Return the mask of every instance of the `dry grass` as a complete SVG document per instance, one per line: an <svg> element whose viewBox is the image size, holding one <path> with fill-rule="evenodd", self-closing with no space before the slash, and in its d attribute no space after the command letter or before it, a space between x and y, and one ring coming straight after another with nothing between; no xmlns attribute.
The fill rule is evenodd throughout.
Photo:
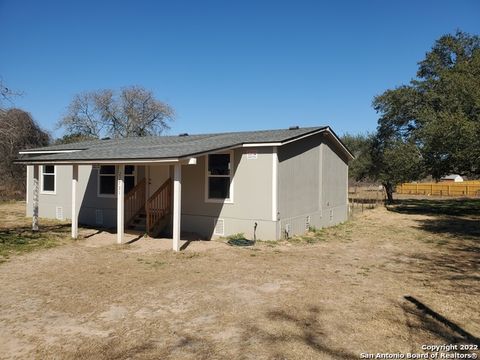
<svg viewBox="0 0 480 360"><path fill-rule="evenodd" d="M363 213L347 224L315 232L318 241L301 240L272 244L259 242L254 246L240 247L217 243L209 249L200 251L192 245L178 255L169 251L139 252L142 240L126 247L87 247L82 241L14 257L0 266L0 357L86 359L357 359L362 352L421 352L420 344L465 343L480 343L480 282L479 203L433 203L425 202L405 202L389 209L379 208Z"/></svg>

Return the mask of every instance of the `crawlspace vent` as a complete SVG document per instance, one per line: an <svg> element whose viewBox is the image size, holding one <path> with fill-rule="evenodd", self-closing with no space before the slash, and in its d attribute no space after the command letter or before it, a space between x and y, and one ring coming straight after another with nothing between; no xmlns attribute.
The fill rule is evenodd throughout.
<svg viewBox="0 0 480 360"><path fill-rule="evenodd" d="M56 209L56 219L59 220L64 220L64 218L63 207L59 206L57 206Z"/></svg>
<svg viewBox="0 0 480 360"><path fill-rule="evenodd" d="M225 232L225 228L224 219L216 219L214 222L214 235L224 236Z"/></svg>

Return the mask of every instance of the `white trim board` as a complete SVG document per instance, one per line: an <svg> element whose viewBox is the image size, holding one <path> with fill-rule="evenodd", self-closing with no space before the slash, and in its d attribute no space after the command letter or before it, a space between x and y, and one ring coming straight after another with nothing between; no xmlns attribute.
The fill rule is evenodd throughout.
<svg viewBox="0 0 480 360"><path fill-rule="evenodd" d="M277 147L273 147L272 154L272 209L272 221L277 221L278 213L278 160Z"/></svg>
<svg viewBox="0 0 480 360"><path fill-rule="evenodd" d="M53 174L54 180L54 190L52 191L46 191L43 189L44 169L45 166L53 166L50 164L46 164L44 165L40 165L39 167L40 189L39 194L46 195L56 195L57 185L57 167L53 164L54 170ZM52 174L47 172L47 176L52 176Z"/></svg>

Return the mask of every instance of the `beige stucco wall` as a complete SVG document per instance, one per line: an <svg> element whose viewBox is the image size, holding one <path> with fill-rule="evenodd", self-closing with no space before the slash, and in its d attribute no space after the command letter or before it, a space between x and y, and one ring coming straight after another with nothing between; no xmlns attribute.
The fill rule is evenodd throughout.
<svg viewBox="0 0 480 360"><path fill-rule="evenodd" d="M71 197L72 175L72 165L59 165L55 167L56 174L54 194L39 192L39 216L46 218L56 218L56 208L61 206L63 213L63 219L71 219ZM79 168L79 179L77 188L78 194L78 205L77 210L80 209L81 203L84 198L91 170L91 166L82 164ZM29 165L27 173L27 180L28 184L27 191L27 195L26 216L32 216L33 210L33 166ZM39 166L39 187L41 184L41 166Z"/></svg>
<svg viewBox="0 0 480 360"><path fill-rule="evenodd" d="M307 230L309 226L320 228L337 224L347 220L347 187L348 169L347 160L337 147L336 143L323 134L318 134L299 141L280 147L278 152L279 162L278 198L279 216L278 232L281 237L301 234Z"/></svg>
<svg viewBox="0 0 480 360"><path fill-rule="evenodd" d="M266 239L276 239L276 223L272 218L272 173L273 163L272 147L256 148L257 159L247 159L247 152L252 152L251 148L234 149L233 203L215 203L206 201L206 156L199 157L196 165L187 165L182 167L182 229L201 233L205 237L209 238L213 237L214 221L219 218L224 220L225 236L237 233L244 233L247 237L252 238L255 221L257 225L257 238Z"/></svg>
<svg viewBox="0 0 480 360"><path fill-rule="evenodd" d="M79 223L93 226L112 227L116 227L116 198L112 197L100 197L97 195L98 175L98 169L94 168L90 165L79 165L79 176L77 188L77 210L79 214ZM42 218L56 218L57 212L57 207L61 207L63 211L63 219L71 219L71 201L72 169L72 165L56 165L56 189L55 194L39 194L39 216ZM28 166L28 191L26 211L27 216L32 216L33 210L33 166ZM144 178L144 168L139 166L137 169L137 180ZM97 210L101 211L102 223L97 223ZM38 175L41 176L40 170Z"/></svg>

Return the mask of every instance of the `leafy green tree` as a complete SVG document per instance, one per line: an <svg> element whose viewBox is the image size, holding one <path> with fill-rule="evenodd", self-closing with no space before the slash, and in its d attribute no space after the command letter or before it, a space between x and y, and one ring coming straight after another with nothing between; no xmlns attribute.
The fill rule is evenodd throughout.
<svg viewBox="0 0 480 360"><path fill-rule="evenodd" d="M419 149L415 143L410 141L405 142L401 139L384 139L377 137L372 141L371 151L370 176L380 181L384 188L387 196L387 202L393 203L393 193L397 185L404 182L421 179L425 174L423 162L420 153Z"/></svg>
<svg viewBox="0 0 480 360"><path fill-rule="evenodd" d="M356 158L349 163L349 179L356 181L361 181L368 180L371 166L371 149L373 138L373 134L362 134L352 135L348 133L341 137L342 141L353 154Z"/></svg>
<svg viewBox="0 0 480 360"><path fill-rule="evenodd" d="M372 159L374 163L371 174L389 186L394 186L400 182L418 179L424 170L436 179L453 172L475 177L480 176L480 37L457 31L455 35L450 34L442 36L427 53L425 59L420 62L417 77L408 84L389 90L373 99L373 108L380 114L375 140L375 144L372 148Z"/></svg>

